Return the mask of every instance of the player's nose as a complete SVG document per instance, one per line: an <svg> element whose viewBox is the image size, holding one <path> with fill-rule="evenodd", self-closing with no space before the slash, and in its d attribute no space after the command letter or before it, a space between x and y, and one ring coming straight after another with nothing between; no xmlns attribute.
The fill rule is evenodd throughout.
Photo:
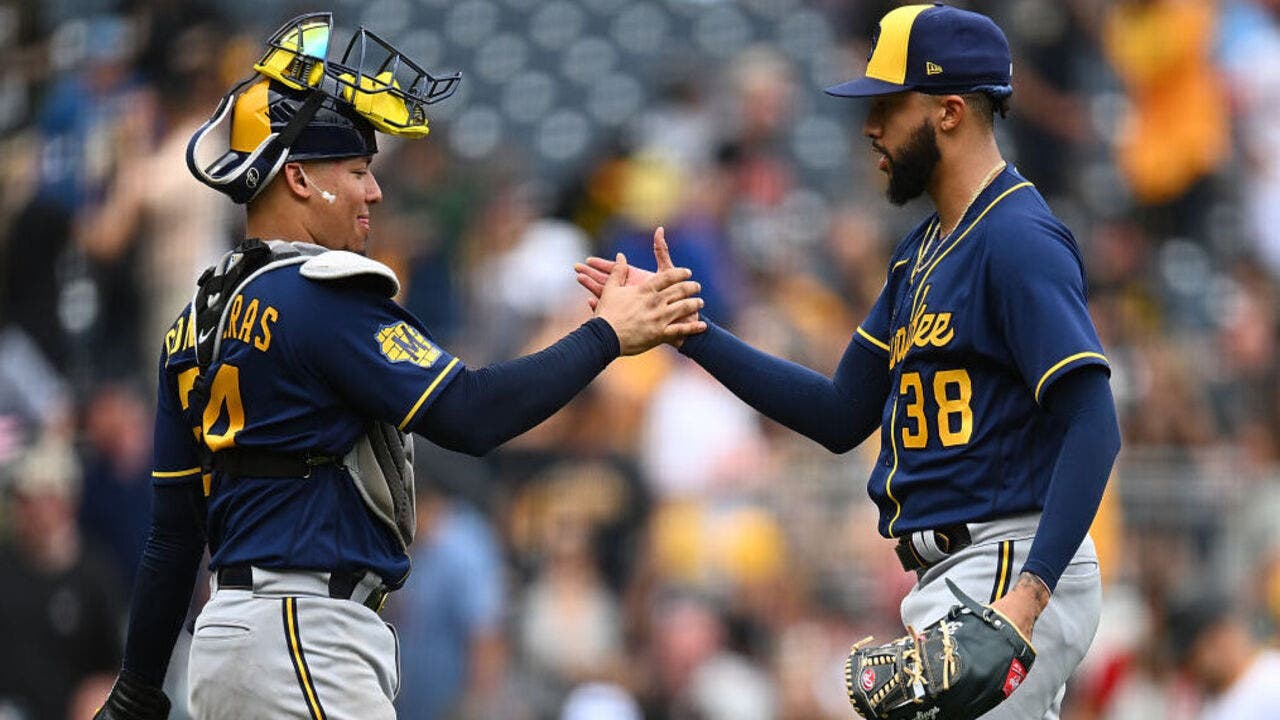
<svg viewBox="0 0 1280 720"><path fill-rule="evenodd" d="M876 140L880 137L881 131L881 126L878 122L873 120L873 114L869 113L862 126L862 134L869 139Z"/></svg>
<svg viewBox="0 0 1280 720"><path fill-rule="evenodd" d="M862 134L866 137L876 141L881 136L883 125L881 114L879 111L879 103L873 101L868 108L866 117L862 127Z"/></svg>
<svg viewBox="0 0 1280 720"><path fill-rule="evenodd" d="M380 186L371 169L366 176L366 195L365 199L368 204L375 204L381 202L382 198L382 194Z"/></svg>

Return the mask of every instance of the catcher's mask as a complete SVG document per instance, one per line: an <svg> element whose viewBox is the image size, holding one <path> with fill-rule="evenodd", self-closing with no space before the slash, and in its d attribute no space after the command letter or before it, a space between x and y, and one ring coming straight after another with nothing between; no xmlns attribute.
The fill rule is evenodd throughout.
<svg viewBox="0 0 1280 720"><path fill-rule="evenodd" d="M187 165L198 180L230 196L236 203L246 203L258 195L287 161L366 157L377 152L374 130L409 138L424 137L429 131L425 106L447 98L456 90L461 74L436 78L363 26L355 33L339 61L327 60L332 26L332 13L305 14L286 23L269 38L267 51L254 66L255 74L238 84L222 99L212 116L193 135L187 146ZM207 167L201 167L195 156L206 137L230 116L230 149Z"/></svg>

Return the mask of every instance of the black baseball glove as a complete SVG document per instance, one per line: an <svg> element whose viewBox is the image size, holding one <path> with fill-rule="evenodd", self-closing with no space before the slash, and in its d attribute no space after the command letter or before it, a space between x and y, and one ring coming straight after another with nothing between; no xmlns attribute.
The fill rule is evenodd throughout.
<svg viewBox="0 0 1280 720"><path fill-rule="evenodd" d="M104 704L93 716L93 720L164 720L168 717L171 703L165 693L136 674L126 670L122 670Z"/></svg>
<svg viewBox="0 0 1280 720"><path fill-rule="evenodd" d="M979 605L948 580L947 585L960 601L946 616L918 633L908 626L908 635L882 646L863 647L871 638L854 645L844 667L849 700L857 713L868 720L973 720L1005 700L1024 681L1036 657L1035 649L1013 624L992 608Z"/></svg>

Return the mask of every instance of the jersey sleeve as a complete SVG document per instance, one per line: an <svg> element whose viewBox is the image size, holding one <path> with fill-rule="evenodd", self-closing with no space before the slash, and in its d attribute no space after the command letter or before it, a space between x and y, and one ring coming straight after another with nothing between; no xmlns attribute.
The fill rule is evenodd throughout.
<svg viewBox="0 0 1280 720"><path fill-rule="evenodd" d="M156 418L154 423L152 477L155 484L176 484L201 479L201 470L197 442L192 425L184 413L185 397L193 385L197 371L193 354L167 343L159 363ZM186 363L179 354L193 355Z"/></svg>
<svg viewBox="0 0 1280 720"><path fill-rule="evenodd" d="M1071 370L1088 365L1099 365L1110 370L1087 307L1083 267L1073 239L1067 230L1059 225L1036 220L1028 233L1001 234L990 242L986 280L997 311L993 320L1015 367L1039 404L1052 384Z"/></svg>
<svg viewBox="0 0 1280 720"><path fill-rule="evenodd" d="M891 315L891 289L892 277L881 290L879 296L864 320L855 330L853 340L872 352L880 356L887 356L890 348L888 341L891 335L890 327Z"/></svg>
<svg viewBox="0 0 1280 720"><path fill-rule="evenodd" d="M464 367L460 360L439 347L418 319L391 300L367 291L316 284L315 303L307 317L300 345L304 363L310 366L349 404L364 414L395 425L403 431L434 402L449 383Z"/></svg>

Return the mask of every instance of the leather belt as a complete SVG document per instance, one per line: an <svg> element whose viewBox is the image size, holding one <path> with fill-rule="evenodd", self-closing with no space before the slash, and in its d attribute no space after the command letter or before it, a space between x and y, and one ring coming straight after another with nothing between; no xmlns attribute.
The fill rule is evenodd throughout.
<svg viewBox="0 0 1280 720"><path fill-rule="evenodd" d="M328 594L330 598L354 601L379 613L391 591L385 584L380 583L363 598L358 597L358 591L367 573L335 573L328 573ZM237 589L254 590L253 567L248 565L232 565L219 568L217 574L218 589Z"/></svg>
<svg viewBox="0 0 1280 720"><path fill-rule="evenodd" d="M973 541L968 527L962 523L930 530L918 531L899 538L895 551L905 571L917 571L927 569L954 553L970 545Z"/></svg>
<svg viewBox="0 0 1280 720"><path fill-rule="evenodd" d="M339 463L340 459L336 456L314 455L307 453L289 453L249 448L234 448L212 454L212 468L235 477L288 478L308 478L315 467Z"/></svg>

